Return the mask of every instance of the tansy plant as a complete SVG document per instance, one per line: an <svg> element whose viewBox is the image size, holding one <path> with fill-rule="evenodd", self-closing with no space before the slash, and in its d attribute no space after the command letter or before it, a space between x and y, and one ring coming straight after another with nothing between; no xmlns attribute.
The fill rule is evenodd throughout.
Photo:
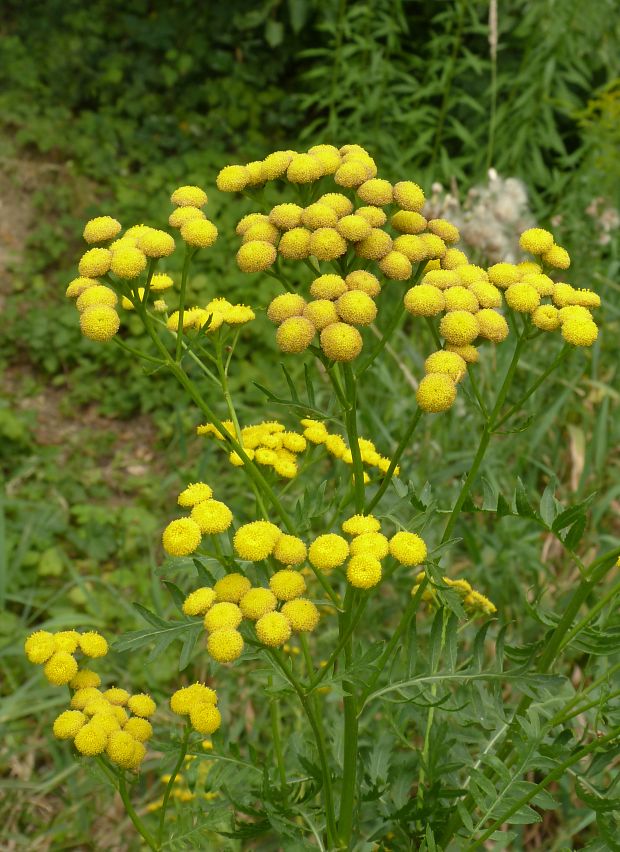
<svg viewBox="0 0 620 852"><path fill-rule="evenodd" d="M548 231L535 227L521 234L524 262L474 266L457 246L460 232L447 220L425 218L425 193L414 181L387 182L368 153L358 145L315 145L305 153L278 151L257 162L225 167L215 181L220 191L247 195L258 208L238 221L237 266L248 275L247 304L231 304L223 281L207 303L196 305L191 284L192 262L215 242L219 230L204 214L208 196L198 186L180 186L171 195L170 231L139 224L126 229L109 215L93 219L83 229L88 248L69 287L84 337L120 346L131 358L143 358L155 377L165 369L180 383L196 413L197 434L218 444L230 462L230 488L244 497L234 513L225 500L229 482L208 475L181 490L177 513L163 529L163 548L183 587L167 582L180 616L170 621L139 607L149 626L116 641L112 654L154 645L151 660L177 638L183 641L179 670L196 666L202 681L184 674L172 695L131 694L127 684L101 684L107 675L85 668L86 658L101 658L109 651L104 637L83 631L36 632L26 640L26 653L52 684L68 687L67 707L52 724L55 737L71 741L76 754L97 762L118 793L148 848L204 848L211 831L242 839L275 833L279 849L474 849L505 835L499 827L537 821L541 809L559 806L547 789L564 776L574 778L582 797L602 795L586 776L620 730L594 736L586 725L578 743L565 735L571 719L611 700L610 670L574 685L551 672L570 639L586 636L601 609L582 606L616 562L620 548L582 563L575 552L584 508L564 508L548 490L537 510L518 487L514 505L491 493L480 508L472 493L486 450L500 430L507 430L526 402L575 347L592 346L599 332L592 311L601 305L598 294L563 281L571 259ZM546 615L545 631L530 647L507 654L502 626L489 657L491 619L503 620L494 603L455 569L455 531L464 510L521 515L555 536L582 574L563 613ZM457 497L449 507L410 492L404 461L418 424L454 406L460 386L466 427L478 443ZM396 446L388 453L359 431L358 401L380 358L395 357L389 342L405 322L413 339L433 341ZM281 419L242 423L228 384L238 338L271 321L284 359L290 398L263 389ZM269 735L246 743L232 706L218 703L217 690L233 680L265 698ZM539 335L562 335L564 345L517 401L508 401L521 356ZM512 350L490 400L482 391L476 371L497 345ZM147 765L167 772L145 811L138 813L129 795ZM151 351L132 347L122 319L129 310L140 317ZM282 290L267 304L256 303L253 280L260 275L272 278ZM166 269L166 259L177 249L184 258L179 282ZM397 621L383 619L386 599L399 609ZM303 359L304 399L294 360ZM221 774L194 771L207 761ZM478 628L473 644L458 640ZM437 764L437 741L443 743L443 763ZM397 306L385 317L384 300Z"/></svg>

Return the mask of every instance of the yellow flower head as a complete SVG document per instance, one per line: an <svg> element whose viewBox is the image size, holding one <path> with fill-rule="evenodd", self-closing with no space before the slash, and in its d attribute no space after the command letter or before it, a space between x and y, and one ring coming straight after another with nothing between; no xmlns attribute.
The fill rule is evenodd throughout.
<svg viewBox="0 0 620 852"><path fill-rule="evenodd" d="M54 654L57 649L56 641L53 634L47 631L35 631L26 639L24 647L25 653L29 661L34 664L43 664Z"/></svg>
<svg viewBox="0 0 620 852"><path fill-rule="evenodd" d="M448 410L453 404L456 397L456 386L454 381L450 376L443 373L430 373L422 379L416 392L416 399L420 408L424 411L432 413L439 413Z"/></svg>
<svg viewBox="0 0 620 852"><path fill-rule="evenodd" d="M335 306L337 312L339 316L343 321L352 325L368 325L375 320L377 312L377 306L370 296L363 292L358 290L349 290L337 299Z"/></svg>
<svg viewBox="0 0 620 852"><path fill-rule="evenodd" d="M520 237L519 242L522 249L536 255L542 255L549 251L554 244L553 236L549 231L539 228L532 228L523 232Z"/></svg>
<svg viewBox="0 0 620 852"><path fill-rule="evenodd" d="M79 635L76 630L58 631L54 636L56 650L60 650L65 651L71 654L75 652L78 646Z"/></svg>
<svg viewBox="0 0 620 852"><path fill-rule="evenodd" d="M153 715L156 710L156 705L150 695L142 693L140 694L133 695L128 699L127 706L130 711L135 715L140 717L147 718Z"/></svg>
<svg viewBox="0 0 620 852"><path fill-rule="evenodd" d="M297 293L285 293L275 297L270 304L267 310L267 315L270 320L276 324L280 324L285 320L291 317L302 316L306 305L305 299Z"/></svg>
<svg viewBox="0 0 620 852"><path fill-rule="evenodd" d="M280 235L279 229L268 221L263 222L259 222L248 227L244 233L242 239L243 243L259 240L268 242L275 246Z"/></svg>
<svg viewBox="0 0 620 852"><path fill-rule="evenodd" d="M562 247L554 244L549 250L542 255L542 260L550 266L560 269L566 269L570 267L571 261L569 253Z"/></svg>
<svg viewBox="0 0 620 852"><path fill-rule="evenodd" d="M591 346L596 340L598 336L598 328L592 320L578 318L568 319L562 323L561 330L563 338L569 343L575 346Z"/></svg>
<svg viewBox="0 0 620 852"><path fill-rule="evenodd" d="M323 167L319 159L311 154L295 154L292 158L286 172L287 179L292 183L307 184L317 180L323 175Z"/></svg>
<svg viewBox="0 0 620 852"><path fill-rule="evenodd" d="M299 227L302 221L303 208L296 204L292 203L283 203L274 207L269 214L269 222L280 230L287 231Z"/></svg>
<svg viewBox="0 0 620 852"><path fill-rule="evenodd" d="M67 287L64 295L68 298L78 298L87 288L100 284L97 279L79 277L72 280Z"/></svg>
<svg viewBox="0 0 620 852"><path fill-rule="evenodd" d="M110 733L106 746L106 753L110 760L117 765L123 768L133 768L136 739L130 732L123 730Z"/></svg>
<svg viewBox="0 0 620 852"><path fill-rule="evenodd" d="M433 258L440 259L446 252L446 245L442 238L434 234L428 232L420 235L420 238L423 242L427 250L427 257L433 259Z"/></svg>
<svg viewBox="0 0 620 852"><path fill-rule="evenodd" d="M532 312L532 323L538 328L545 331L553 331L560 327L561 321L558 309L552 305L541 305Z"/></svg>
<svg viewBox="0 0 620 852"><path fill-rule="evenodd" d="M428 221L428 230L433 234L437 235L444 241L449 243L456 242L460 239L460 234L457 227L445 219L439 218L437 219L432 219Z"/></svg>
<svg viewBox="0 0 620 852"><path fill-rule="evenodd" d="M200 502L194 505L191 512L191 519L199 527L201 534L207 534L214 535L224 533L230 526L233 519L232 512L223 502L211 499Z"/></svg>
<svg viewBox="0 0 620 852"><path fill-rule="evenodd" d="M472 345L458 346L453 344L449 344L445 347L447 351L453 352L459 355L468 363L477 363L479 360L479 351Z"/></svg>
<svg viewBox="0 0 620 852"><path fill-rule="evenodd" d="M371 225L364 217L356 214L350 214L342 217L337 223L335 227L339 234L348 241L357 242L369 236L371 231Z"/></svg>
<svg viewBox="0 0 620 852"><path fill-rule="evenodd" d="M76 749L82 754L88 756L94 756L101 753L105 750L108 739L108 734L91 721L80 728L75 737L74 742Z"/></svg>
<svg viewBox="0 0 620 852"><path fill-rule="evenodd" d="M271 555L279 538L282 534L278 527L268 521L256 521L240 526L233 539L233 545L236 552L241 559L252 561L261 561Z"/></svg>
<svg viewBox="0 0 620 852"><path fill-rule="evenodd" d="M292 535L282 534L277 541L273 553L274 558L286 565L297 565L301 563L306 559L307 553L307 549L305 543L298 537ZM302 438L305 447L305 439Z"/></svg>
<svg viewBox="0 0 620 852"><path fill-rule="evenodd" d="M172 254L175 248L175 242L173 237L165 231L152 228L138 238L138 247L147 257L154 258L166 257ZM198 222L203 220L194 220Z"/></svg>
<svg viewBox="0 0 620 852"><path fill-rule="evenodd" d="M389 549L388 540L384 535L379 532L366 532L356 536L350 544L350 553L353 556L363 553L368 553L378 559L382 559L386 557Z"/></svg>
<svg viewBox="0 0 620 852"><path fill-rule="evenodd" d="M91 658L99 658L105 656L108 651L108 644L105 638L96 631L90 631L79 635L79 646L82 653Z"/></svg>
<svg viewBox="0 0 620 852"><path fill-rule="evenodd" d="M497 308L501 306L502 302L501 292L496 286L486 281L479 280L473 282L468 285L468 289L476 298L481 308Z"/></svg>
<svg viewBox="0 0 620 852"><path fill-rule="evenodd" d="M216 600L216 593L211 587L202 587L189 594L185 599L183 603L183 613L189 616L195 616L204 615Z"/></svg>
<svg viewBox="0 0 620 852"><path fill-rule="evenodd" d="M427 226L427 221L425 217L417 212L400 210L391 217L390 223L394 229L403 235L418 235L425 231Z"/></svg>
<svg viewBox="0 0 620 852"><path fill-rule="evenodd" d="M375 586L380 582L382 575L382 569L380 561L371 552L363 552L353 556L347 566L346 574L348 582L354 587L365 590L369 589Z"/></svg>
<svg viewBox="0 0 620 852"><path fill-rule="evenodd" d="M263 180L274 180L284 175L292 159L293 153L289 151L277 151L268 155L262 162L262 176Z"/></svg>
<svg viewBox="0 0 620 852"><path fill-rule="evenodd" d="M112 254L108 249L102 248L94 248L87 251L80 260L78 266L79 276L89 278L95 278L108 272L110 265Z"/></svg>
<svg viewBox="0 0 620 852"><path fill-rule="evenodd" d="M442 291L452 287L459 286L461 282L459 276L456 271L452 270L436 269L427 271L422 280L422 284L431 285Z"/></svg>
<svg viewBox="0 0 620 852"><path fill-rule="evenodd" d="M240 600L251 588L251 582L246 577L239 573L232 573L226 575L215 583L214 589L218 601L238 604Z"/></svg>
<svg viewBox="0 0 620 852"><path fill-rule="evenodd" d="M296 227L283 234L278 245L278 251L285 259L292 260L300 260L306 258L310 255L310 241L312 232L305 228L301 227Z"/></svg>
<svg viewBox="0 0 620 852"><path fill-rule="evenodd" d="M392 239L386 232L379 228L372 228L369 236L355 244L355 250L357 255L365 259L379 261L389 253L392 249Z"/></svg>
<svg viewBox="0 0 620 852"><path fill-rule="evenodd" d="M271 590L260 587L249 589L240 600L239 606L244 617L255 621L267 613L276 609L277 603L277 599Z"/></svg>
<svg viewBox="0 0 620 852"><path fill-rule="evenodd" d="M209 735L218 730L221 724L221 715L218 709L212 704L207 703L190 708L189 716L192 727L201 734Z"/></svg>
<svg viewBox="0 0 620 852"><path fill-rule="evenodd" d="M276 342L280 350L287 353L299 353L305 350L311 343L316 331L315 326L304 316L295 316L285 319L279 327L276 333Z"/></svg>
<svg viewBox="0 0 620 852"><path fill-rule="evenodd" d="M121 231L121 224L115 219L109 216L101 216L88 221L85 226L83 233L83 239L89 244L103 242L113 239Z"/></svg>
<svg viewBox="0 0 620 852"><path fill-rule="evenodd" d="M139 248L132 246L124 246L112 252L110 267L110 271L119 277L128 280L136 278L143 272L146 267L147 261L145 253Z"/></svg>
<svg viewBox="0 0 620 852"><path fill-rule="evenodd" d="M82 669L77 672L74 678L70 681L69 685L72 689L77 690L88 687L98 687L101 683L101 677L96 673L87 669Z"/></svg>
<svg viewBox="0 0 620 852"><path fill-rule="evenodd" d="M202 219L194 218L184 223L181 227L181 237L187 245L197 248L207 248L214 244L218 235L218 231L214 223L207 219Z"/></svg>
<svg viewBox="0 0 620 852"><path fill-rule="evenodd" d="M331 301L327 299L318 299L310 302L305 306L303 316L311 322L315 329L319 331L331 324L338 321L339 317L336 305Z"/></svg>
<svg viewBox="0 0 620 852"><path fill-rule="evenodd" d="M334 260L344 254L347 249L347 243L335 228L327 227L321 227L311 233L310 242L310 254L315 256L318 260Z"/></svg>
<svg viewBox="0 0 620 852"><path fill-rule="evenodd" d="M392 250L385 255L378 263L380 269L387 278L394 280L408 280L411 276L413 271L411 262L405 253L396 250Z"/></svg>
<svg viewBox="0 0 620 852"><path fill-rule="evenodd" d="M363 160L350 160L341 164L334 174L334 181L340 186L347 188L354 188L359 186L365 182L369 177L368 170Z"/></svg>
<svg viewBox="0 0 620 852"><path fill-rule="evenodd" d="M57 651L44 663L44 673L49 683L58 686L68 684L77 673L78 669L78 665L74 657L69 653L65 651Z"/></svg>
<svg viewBox="0 0 620 852"><path fill-rule="evenodd" d="M479 307L479 303L474 293L469 289L465 287L457 285L446 290L444 294L446 311L463 310L472 313L476 313Z"/></svg>
<svg viewBox="0 0 620 852"><path fill-rule="evenodd" d="M445 299L443 293L437 288L429 284L419 284L409 289L404 296L404 304L407 311L414 316L426 316L428 317L437 315L445 309Z"/></svg>
<svg viewBox="0 0 620 852"><path fill-rule="evenodd" d="M185 508L193 507L197 503L211 499L213 493L212 489L208 484L201 482L189 484L178 496L178 505Z"/></svg>
<svg viewBox="0 0 620 852"><path fill-rule="evenodd" d="M338 149L335 146L327 144L317 144L308 149L308 153L317 158L321 164L323 170L323 174L333 174L341 164L342 159Z"/></svg>
<svg viewBox="0 0 620 852"><path fill-rule="evenodd" d="M366 204L376 206L383 206L391 203L393 199L393 188L389 181L377 178L373 178L362 183L357 189L357 194Z"/></svg>
<svg viewBox="0 0 620 852"><path fill-rule="evenodd" d="M243 191L250 181L250 175L248 171L244 166L236 165L232 165L223 168L218 174L216 180L216 185L219 190L223 192L238 192Z"/></svg>
<svg viewBox="0 0 620 852"><path fill-rule="evenodd" d="M81 728L87 723L87 717L80 710L68 710L61 713L55 720L53 724L53 732L55 737L62 740L73 739Z"/></svg>
<svg viewBox="0 0 620 852"><path fill-rule="evenodd" d="M467 256L462 251L453 248L449 248L441 259L441 267L446 270L454 270L461 266L466 265L469 263Z"/></svg>
<svg viewBox="0 0 620 852"><path fill-rule="evenodd" d="M319 611L313 602L304 598L298 598L295 600L290 600L284 604L281 611L290 624L294 631L305 632L311 632L317 628L320 618Z"/></svg>
<svg viewBox="0 0 620 852"><path fill-rule="evenodd" d="M271 647L278 647L284 644L291 637L291 624L284 614L280 612L269 612L259 618L256 623L256 631L257 637L262 644Z"/></svg>
<svg viewBox="0 0 620 852"><path fill-rule="evenodd" d="M341 276L334 274L326 274L320 276L313 281L310 287L310 293L314 299L324 299L335 300L343 294L347 292L347 285Z"/></svg>
<svg viewBox="0 0 620 852"><path fill-rule="evenodd" d="M117 297L115 292L110 288L103 285L95 285L85 289L77 299L76 304L78 311L82 312L86 309L95 306L101 306L114 307L117 303Z"/></svg>
<svg viewBox="0 0 620 852"><path fill-rule="evenodd" d="M503 315L492 309L482 309L476 314L476 318L479 324L480 330L480 336L497 343L499 343L506 339L509 333L509 328L506 320ZM510 285L514 287L519 285Z"/></svg>
<svg viewBox="0 0 620 852"><path fill-rule="evenodd" d="M318 199L319 203L331 207L336 213L339 219L352 213L353 211L353 204L345 195L338 193L327 193Z"/></svg>
<svg viewBox="0 0 620 852"><path fill-rule="evenodd" d="M285 569L277 572L271 577L269 582L270 588L278 600L285 601L290 601L303 595L306 590L306 586L305 581L301 573L293 570Z"/></svg>
<svg viewBox="0 0 620 852"><path fill-rule="evenodd" d="M439 331L448 343L452 343L458 345L466 345L472 343L480 333L480 327L478 321L475 316L466 311L460 310L455 310L445 314L440 323Z"/></svg>
<svg viewBox="0 0 620 852"><path fill-rule="evenodd" d="M376 297L381 291L381 285L377 277L371 273L363 270L356 270L346 275L345 282L349 290L354 291L360 291L365 293L372 298Z"/></svg>
<svg viewBox="0 0 620 852"><path fill-rule="evenodd" d="M417 212L421 211L425 202L425 195L421 188L415 183L411 181L402 181L395 184L393 188L393 197L396 204L403 210Z"/></svg>
<svg viewBox="0 0 620 852"><path fill-rule="evenodd" d="M349 554L349 546L346 540L338 534L329 533L318 536L310 546L308 554L310 562L318 569L325 571L329 571L343 564Z"/></svg>
<svg viewBox="0 0 620 852"><path fill-rule="evenodd" d="M242 636L236 629L230 628L221 628L210 632L207 643L207 650L211 658L221 663L226 663L234 661L241 655L244 645Z"/></svg>
<svg viewBox="0 0 620 852"><path fill-rule="evenodd" d="M356 358L361 352L363 343L362 338L358 330L352 326L342 322L337 322L328 326L321 331L320 338L321 349L327 357L334 361L343 362L347 362Z"/></svg>
<svg viewBox="0 0 620 852"><path fill-rule="evenodd" d="M199 526L195 521L190 518L181 518L171 522L165 529L162 536L162 542L165 552L172 556L187 556L194 552L200 544L201 540L201 531Z"/></svg>
<svg viewBox="0 0 620 852"><path fill-rule="evenodd" d="M129 700L130 694L124 689L116 687L108 688L103 694L103 697L112 704L118 706L125 706Z"/></svg>
<svg viewBox="0 0 620 852"><path fill-rule="evenodd" d="M389 551L393 558L402 565L407 566L416 566L422 564L425 560L427 556L427 548L425 543L421 537L416 534L404 531L400 531L391 538L389 544Z"/></svg>
<svg viewBox="0 0 620 852"><path fill-rule="evenodd" d="M263 271L272 266L275 261L277 256L275 247L270 243L263 240L258 240L244 243L237 252L237 263L242 272L254 272Z"/></svg>
<svg viewBox="0 0 620 852"><path fill-rule="evenodd" d="M238 627L242 619L242 613L239 607L234 603L226 601L221 601L213 605L207 612L204 617L204 626L207 631L211 632L220 629L227 628L234 629Z"/></svg>
<svg viewBox="0 0 620 852"><path fill-rule="evenodd" d="M540 305L540 295L534 287L526 283L517 283L509 286L505 292L506 303L513 309L520 312L531 313Z"/></svg>
<svg viewBox="0 0 620 852"><path fill-rule="evenodd" d="M200 187L191 185L178 187L172 194L170 199L173 204L179 207L189 207L200 208L207 204L208 200L206 193Z"/></svg>
<svg viewBox="0 0 620 852"><path fill-rule="evenodd" d="M529 273L524 275L523 274L522 283L533 287L537 291L540 296L546 296L553 295L555 289L555 285L552 279L544 273Z"/></svg>
<svg viewBox="0 0 620 852"><path fill-rule="evenodd" d="M303 225L311 230L316 230L319 228L334 228L338 223L338 216L335 210L328 205L317 202L310 205L302 211L301 220Z"/></svg>
<svg viewBox="0 0 620 852"><path fill-rule="evenodd" d="M380 522L373 515L364 515L356 514L342 523L342 530L346 533L353 536L358 536L367 533L378 532L380 529Z"/></svg>
<svg viewBox="0 0 620 852"><path fill-rule="evenodd" d="M466 372L466 362L459 354L445 350L440 350L430 355L426 360L424 364L425 373L443 373L449 376L457 384L464 376Z"/></svg>
<svg viewBox="0 0 620 852"><path fill-rule="evenodd" d="M405 256L411 262L417 263L427 258L428 254L428 250L426 244L420 236L406 234L398 237L394 240L393 247L394 249Z"/></svg>
<svg viewBox="0 0 620 852"><path fill-rule="evenodd" d="M493 265L488 270L488 276L490 281L495 285L504 289L520 280L523 273L515 264L501 262Z"/></svg>
<svg viewBox="0 0 620 852"><path fill-rule="evenodd" d="M243 236L252 225L269 222L269 217L261 213L251 213L244 216L238 223L236 227L236 234L239 236Z"/></svg>

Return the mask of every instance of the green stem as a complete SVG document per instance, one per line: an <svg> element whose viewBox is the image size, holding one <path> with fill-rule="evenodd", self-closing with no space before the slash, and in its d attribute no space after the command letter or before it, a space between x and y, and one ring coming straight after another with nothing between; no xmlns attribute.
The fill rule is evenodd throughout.
<svg viewBox="0 0 620 852"><path fill-rule="evenodd" d="M571 642L574 637L580 633L587 624L593 620L604 607L620 593L620 582L618 582L601 598L597 602L587 613L564 637L560 648L560 652Z"/></svg>
<svg viewBox="0 0 620 852"><path fill-rule="evenodd" d="M285 771L280 731L280 723L279 700L273 696L270 702L270 716L272 735L277 766L280 778L282 800L286 804L287 802L287 792L286 769ZM269 678L269 686L271 687L273 679Z"/></svg>
<svg viewBox="0 0 620 852"><path fill-rule="evenodd" d="M344 681L343 686L345 693L343 701L344 707L344 753L343 772L338 829L338 838L342 846L348 849L352 835L356 792L358 749L358 724L357 703L354 684ZM339 618L339 632L342 637L347 632L351 619L355 594L353 589L349 586L345 595L345 611ZM351 634L344 645L345 666L349 668L352 658L352 642Z"/></svg>
<svg viewBox="0 0 620 852"><path fill-rule="evenodd" d="M178 774L185 758L187 752L189 739L192 729L190 724L186 722L184 734L178 758L176 762L165 790L162 803L158 828L158 846L162 846L166 813L171 793Z"/></svg>
<svg viewBox="0 0 620 852"><path fill-rule="evenodd" d="M194 251L190 246L186 246L186 250L182 272L181 286L180 291L179 312L177 332L176 350L175 355L175 360L178 364L181 360L183 333L183 322L185 303L186 289L189 270Z"/></svg>
<svg viewBox="0 0 620 852"><path fill-rule="evenodd" d="M126 780L124 774L119 774L119 785L118 790L124 805L126 811L136 829L143 838L151 850L158 850L159 846L156 844L154 839L145 827L142 821L136 812L131 802L127 789Z"/></svg>
<svg viewBox="0 0 620 852"><path fill-rule="evenodd" d="M381 484L377 491L364 510L364 514L369 514L377 504L387 489L394 474L394 472L403 453L409 444L412 435L423 413L420 408L416 408L415 413L407 429L403 435L392 457L390 464Z"/></svg>
<svg viewBox="0 0 620 852"><path fill-rule="evenodd" d="M355 499L356 512L360 513L364 512L364 473L357 431L357 396L356 379L350 364L344 363L344 372L346 395L348 404L343 413L345 417L346 427L353 463Z"/></svg>
<svg viewBox="0 0 620 852"><path fill-rule="evenodd" d="M425 767L428 765L430 750L431 736L436 707L431 705L428 709L427 720L425 732L423 748L420 760L420 764L418 782L417 798L421 807L424 800L424 783L426 775ZM431 669L431 676L437 673L441 657L445 644L446 629L447 625L446 614L445 608L442 612L442 624L441 639L439 653L433 657ZM436 697L437 689L437 682L431 683L431 695L433 699Z"/></svg>
<svg viewBox="0 0 620 852"><path fill-rule="evenodd" d="M348 641L360 620L366 608L369 599L369 595L365 595L355 614L352 618L345 632L339 641L336 647L319 673L309 684L307 690L308 694L315 690L327 674L331 667L342 651L345 645Z"/></svg>

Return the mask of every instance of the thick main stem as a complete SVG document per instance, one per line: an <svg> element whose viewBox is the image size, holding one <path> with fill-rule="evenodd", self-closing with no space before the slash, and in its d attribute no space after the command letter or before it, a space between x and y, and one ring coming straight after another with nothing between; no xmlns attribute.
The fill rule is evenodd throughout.
<svg viewBox="0 0 620 852"><path fill-rule="evenodd" d="M338 838L342 847L349 848L352 834L357 781L358 741L358 726L357 701L353 684L345 681L343 687L346 693L343 700L344 708L344 751L343 774L338 827ZM339 631L341 636L346 635L351 618L354 599L354 590L349 586L345 595L345 610L339 619ZM345 667L350 666L352 657L352 640L350 634L344 646Z"/></svg>
<svg viewBox="0 0 620 852"><path fill-rule="evenodd" d="M188 722L185 727L184 736L181 745L178 758L176 762L166 787L163 798L158 829L158 845L161 846L163 839L163 835L165 824L165 819L169 801L173 787L186 755L188 747L189 738L192 728Z"/></svg>

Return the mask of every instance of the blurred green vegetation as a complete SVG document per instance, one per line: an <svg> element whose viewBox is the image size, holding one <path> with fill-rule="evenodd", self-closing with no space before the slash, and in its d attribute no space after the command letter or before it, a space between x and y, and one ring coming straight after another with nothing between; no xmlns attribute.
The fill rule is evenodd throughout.
<svg viewBox="0 0 620 852"><path fill-rule="evenodd" d="M205 473L214 481L226 470L224 456L193 438L196 415L168 376L149 376L117 349L84 341L64 292L82 250L81 231L86 218L108 212L127 225L142 221L165 226L170 192L179 184L198 183L210 193L209 213L221 232L217 244L200 258L192 287L197 299L218 294L264 306L274 289L268 280L244 277L234 264L234 225L250 202L216 192L213 179L222 164L254 160L277 148L303 148L318 142L363 144L379 162L382 176L416 179L429 192L434 181L466 191L485 180L488 167L525 182L535 218L549 225L574 258L569 281L601 291L603 335L590 353L576 353L548 391L547 409L533 403L529 428L495 444L484 470L493 487L512 495L518 475L530 493L540 494L555 473L561 498L577 502L596 490L599 495L581 548L586 555L617 540L618 466L619 261L617 239L600 222L620 199L620 8L618 0L597 0L596 11L579 0L519 0L499 5L497 28L489 27L489 2L478 0L349 0L231 0L227 4L138 0L134 3L58 1L3 3L0 49L0 238L16 250L2 281L0 464L6 484L0 519L0 663L3 670L0 765L10 775L0 815L15 848L104 848L114 820L91 820L78 805L99 789L100 779L77 768L63 747L49 742L49 722L61 698L21 661L22 636L37 623L54 629L89 624L112 634L142 626L130 604L135 599L165 614L169 604L161 586L158 537L181 483ZM532 639L526 592L566 594L572 578L551 556L542 570L539 535L516 517L490 525L482 517L464 530L460 559L513 625L512 644ZM418 376L431 340L406 325L397 341L402 360L378 366L364 393L362 434L373 435L386 454L396 445L413 393L402 365ZM456 488L472 457L471 433L458 406L442 421L440 438L430 422L404 460L416 488ZM230 383L247 422L269 415L254 380L287 395L271 334L255 332L240 342ZM122 660L137 683L158 693L175 680L175 651L146 668L140 655ZM525 362L521 387L556 353L545 337ZM243 515L243 497L224 476L223 497ZM492 359L482 366L481 388L492 391L498 367ZM556 835L567 842L583 814L576 813ZM381 618L392 619L394 600L389 599Z"/></svg>

